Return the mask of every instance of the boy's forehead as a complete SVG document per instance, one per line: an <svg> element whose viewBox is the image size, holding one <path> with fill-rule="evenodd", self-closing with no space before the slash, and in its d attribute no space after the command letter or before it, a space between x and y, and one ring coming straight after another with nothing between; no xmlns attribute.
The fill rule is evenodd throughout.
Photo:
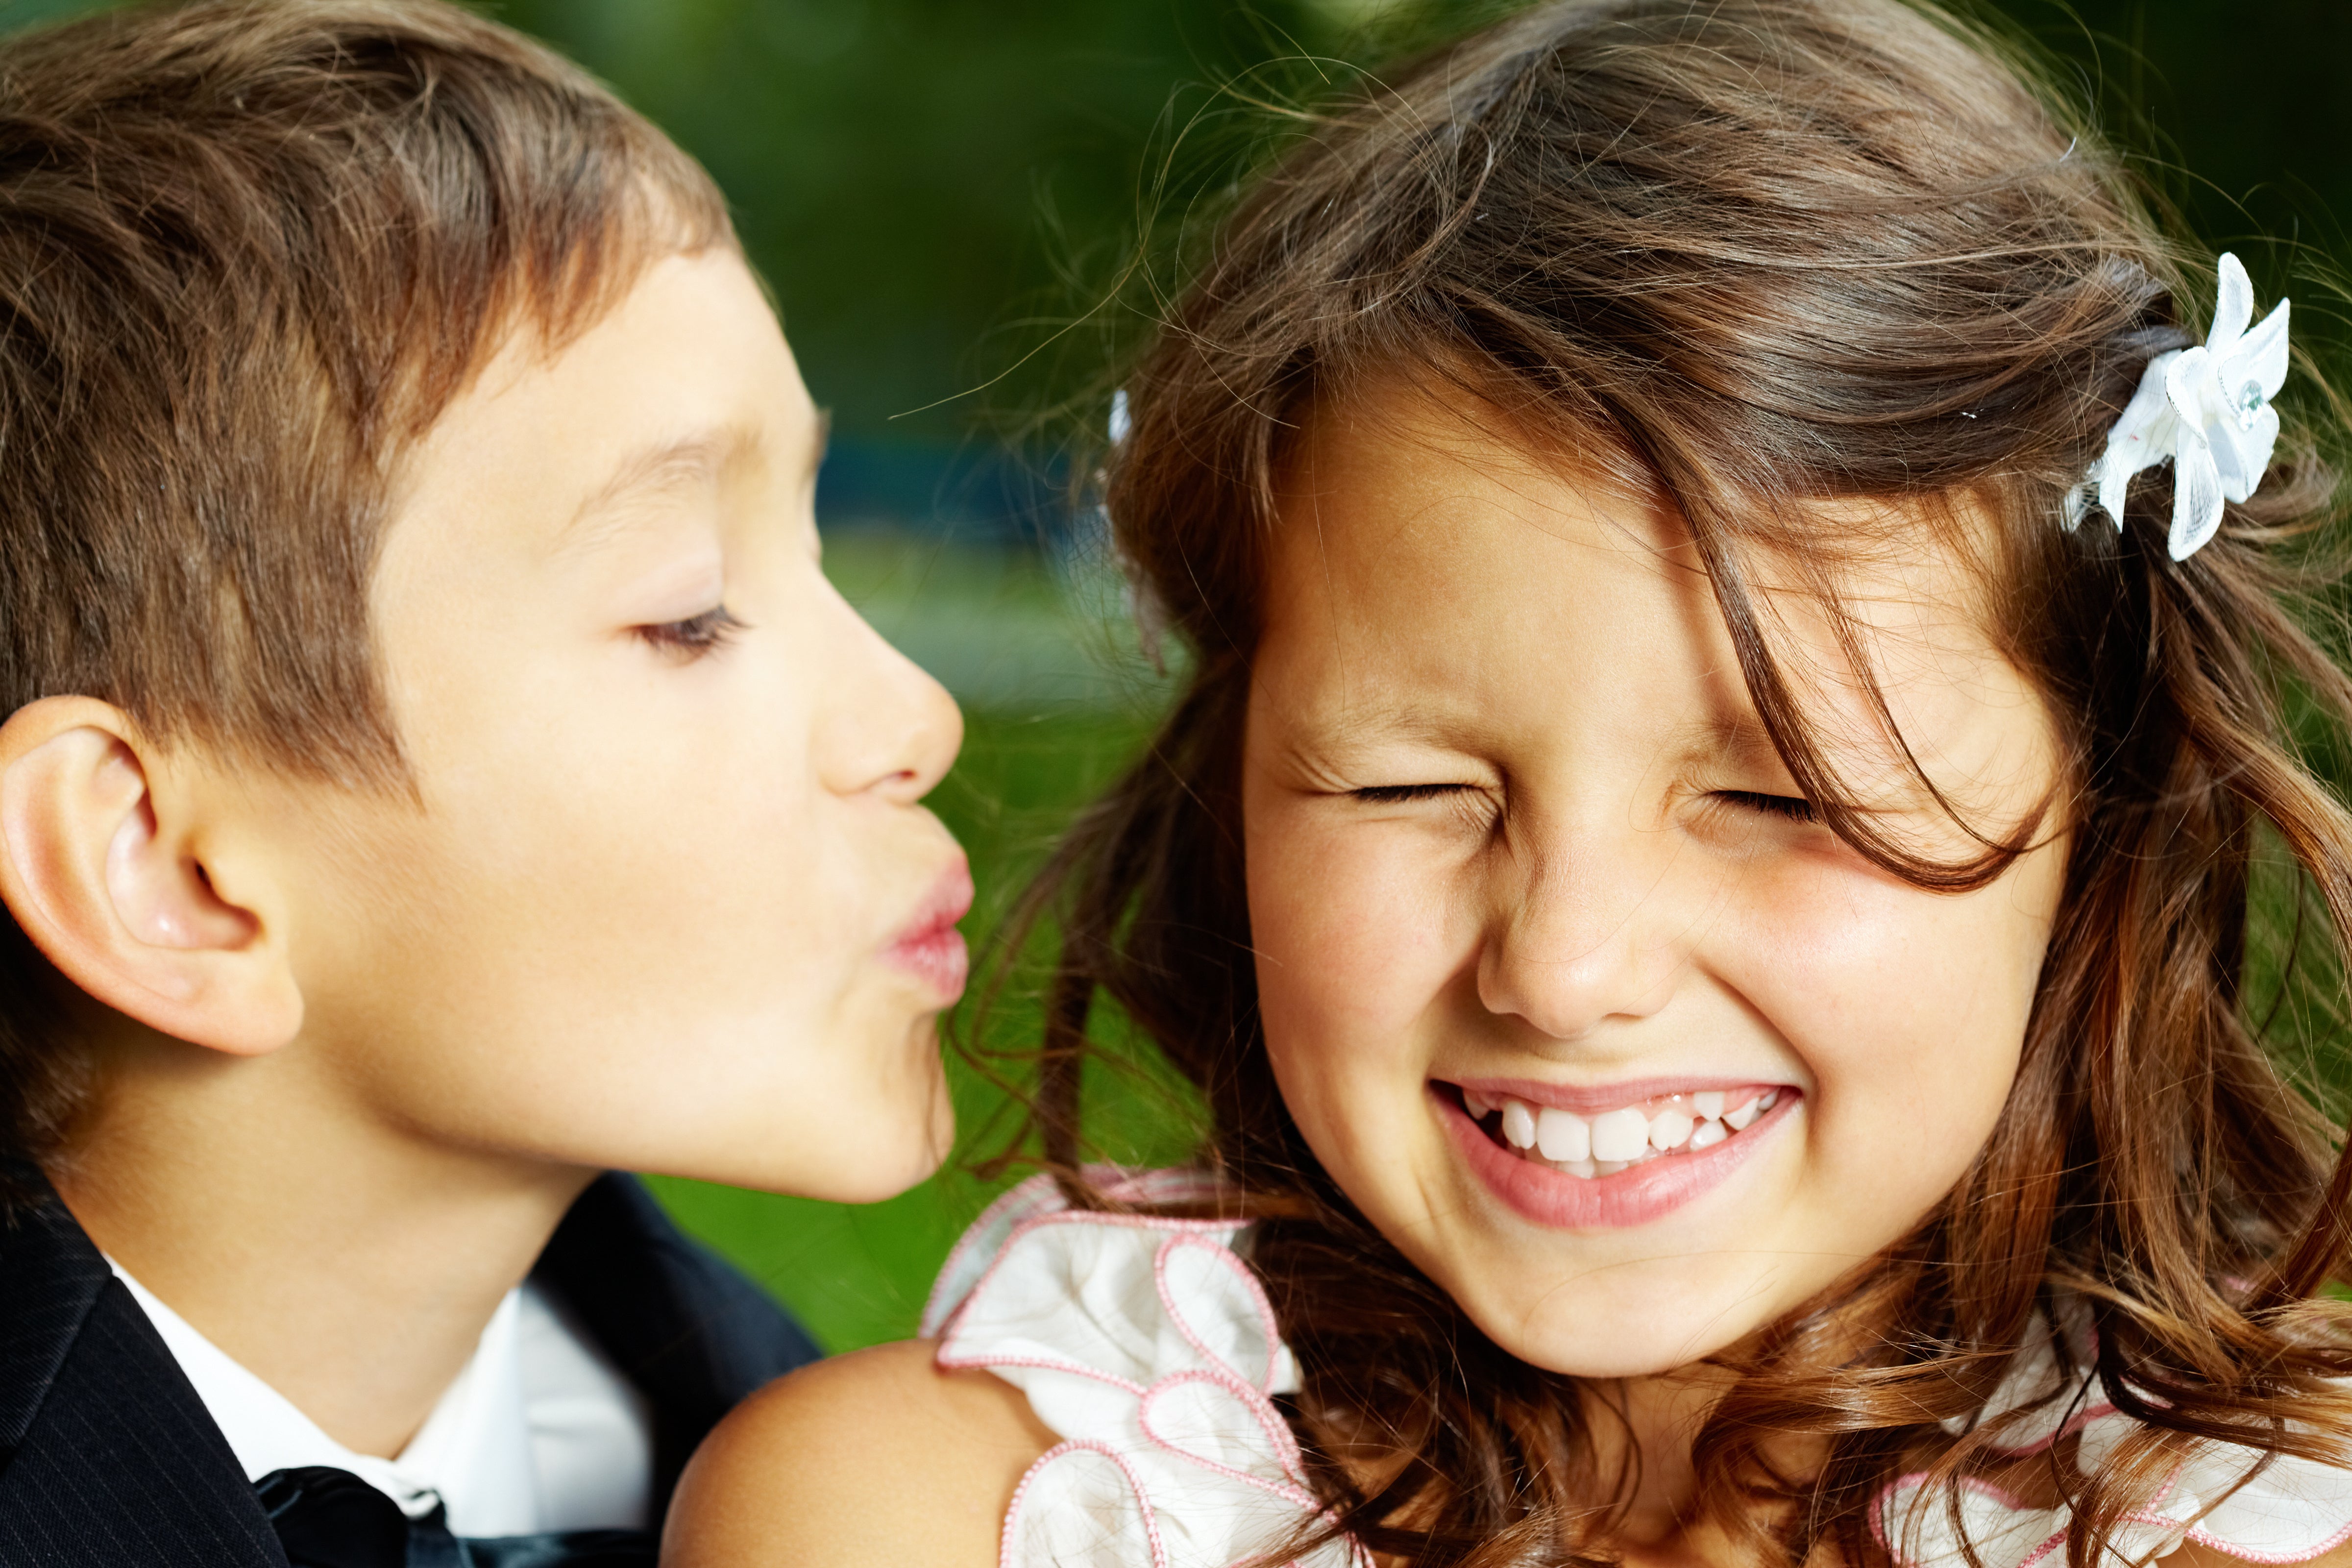
<svg viewBox="0 0 2352 1568"><path fill-rule="evenodd" d="M408 456L394 525L415 513L465 511L475 529L508 533L537 552L590 549L624 529L650 502L714 481L748 464L812 465L821 454L825 426L804 388L773 314L744 264L732 251L714 250L658 260L604 315L567 342L551 346L528 326L510 333L472 384L449 405Z"/></svg>

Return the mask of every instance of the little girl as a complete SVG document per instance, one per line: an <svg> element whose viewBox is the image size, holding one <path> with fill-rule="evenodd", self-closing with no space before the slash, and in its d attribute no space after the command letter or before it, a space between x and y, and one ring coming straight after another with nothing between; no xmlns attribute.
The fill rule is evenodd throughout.
<svg viewBox="0 0 2352 1568"><path fill-rule="evenodd" d="M1077 827L1045 887L1064 938L1038 1109L1051 1170L984 1216L943 1272L922 1341L844 1359L779 1384L698 1459L669 1542L678 1563L1066 1565L1728 1563L2352 1563L2352 1323L2326 1289L2347 1268L2348 1178L2331 1128L2277 1067L2273 1026L2333 1010L2352 912L2352 820L2295 753L2344 734L2352 687L2294 614L2317 576L2297 539L2336 517L2315 378L2287 396L2286 307L2258 315L2244 269L2176 249L2118 165L1993 46L1943 14L1890 0L1559 0L1465 39L1324 119L1248 195L1131 381L1106 501L1145 601L1187 647L1187 686L1146 758ZM1203 1094L1213 1130L1195 1171L1135 1176L1078 1163L1079 1044L1095 994L1110 997Z"/></svg>

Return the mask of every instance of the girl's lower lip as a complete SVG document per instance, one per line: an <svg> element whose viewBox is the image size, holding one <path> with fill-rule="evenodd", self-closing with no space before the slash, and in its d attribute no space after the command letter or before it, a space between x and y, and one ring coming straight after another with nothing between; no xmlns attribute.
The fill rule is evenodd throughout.
<svg viewBox="0 0 2352 1568"><path fill-rule="evenodd" d="M1762 1137L1785 1119L1802 1098L1784 1087L1780 1102L1746 1130L1706 1149L1651 1159L1612 1175L1582 1180L1518 1156L1496 1145L1450 1094L1433 1084L1429 1089L1439 1115L1473 1171L1492 1194L1524 1218L1549 1229L1578 1230L1629 1228L1655 1222L1714 1188L1747 1160Z"/></svg>

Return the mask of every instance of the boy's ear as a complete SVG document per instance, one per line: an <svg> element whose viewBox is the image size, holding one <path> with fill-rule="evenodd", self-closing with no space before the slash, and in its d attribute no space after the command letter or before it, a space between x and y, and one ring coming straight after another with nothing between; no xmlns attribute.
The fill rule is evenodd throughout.
<svg viewBox="0 0 2352 1568"><path fill-rule="evenodd" d="M205 860L205 827L199 792L178 784L119 709L89 698L53 696L23 706L0 725L0 899L29 939L70 982L99 1002L166 1035L235 1055L262 1055L289 1042L299 1029L304 1005L278 931L255 910L219 891L244 879L217 878Z"/></svg>

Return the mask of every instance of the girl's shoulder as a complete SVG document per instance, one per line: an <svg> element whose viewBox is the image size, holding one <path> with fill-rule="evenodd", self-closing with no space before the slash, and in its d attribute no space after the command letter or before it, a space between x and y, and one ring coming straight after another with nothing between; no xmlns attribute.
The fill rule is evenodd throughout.
<svg viewBox="0 0 2352 1568"><path fill-rule="evenodd" d="M997 1561L1002 1519L1023 1473L1056 1438L1034 1416L1017 1390L986 1373L945 1372L935 1364L932 1343L911 1340L854 1352L811 1364L769 1385L732 1412L698 1449L675 1494L663 1540L663 1568L866 1568L875 1563L920 1563L944 1568L984 1568Z"/></svg>
<svg viewBox="0 0 2352 1568"><path fill-rule="evenodd" d="M2163 1563L2166 1568L2238 1568L2242 1563L2296 1564L2310 1568L2352 1568L2352 1472L2284 1455L2268 1461L2242 1447L2218 1446L2177 1469L2150 1504L2126 1514L2106 1538L2107 1554L2116 1561ZM1881 1499L1876 1533L1900 1568L1960 1568L1973 1560L1959 1543L1963 1533L1983 1568L2053 1568L2065 1561L2074 1522L2067 1506L2015 1495L1987 1480L1962 1484L1955 1522L1947 1492L1905 1477ZM2110 1414L2083 1426L2077 1464L2100 1464L2137 1425L2131 1417Z"/></svg>

